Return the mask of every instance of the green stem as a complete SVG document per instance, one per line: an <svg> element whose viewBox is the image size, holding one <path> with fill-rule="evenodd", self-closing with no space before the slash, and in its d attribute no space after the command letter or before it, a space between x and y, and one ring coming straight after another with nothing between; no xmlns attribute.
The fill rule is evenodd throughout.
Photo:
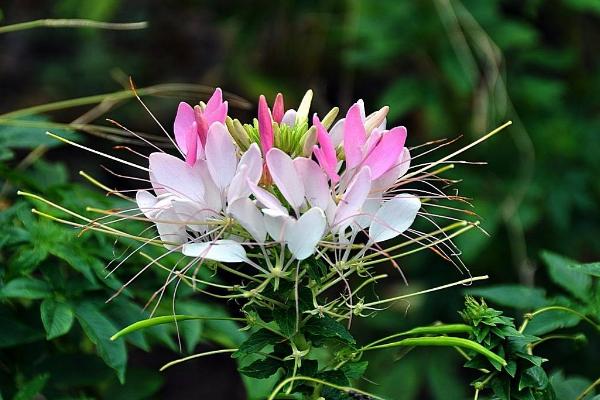
<svg viewBox="0 0 600 400"><path fill-rule="evenodd" d="M180 97L183 93L192 93L211 94L212 88L207 86L201 85L181 83L172 83L170 84L159 84L137 89L135 92L131 90L125 90L108 93L65 100L34 106L14 111L0 115L1 118L12 118L69 108L85 105L94 104L109 100L114 101L123 100L136 97L136 92L140 97L152 95L177 93ZM240 98L229 96L230 100L232 100L241 107L247 107L248 103Z"/></svg>
<svg viewBox="0 0 600 400"><path fill-rule="evenodd" d="M424 327L419 327L406 331L394 334L377 340L363 347L363 348L367 348L380 343L394 338L403 336L420 335L434 334L439 335L445 334L460 333L472 333L472 327L468 325L462 324L441 324L439 325Z"/></svg>
<svg viewBox="0 0 600 400"><path fill-rule="evenodd" d="M426 337L408 338L395 342L372 346L365 348L363 348L359 351L364 351L397 347L428 346L433 346L454 347L452 346L462 347L476 352L483 355L489 359L499 363L504 367L507 363L503 358L477 343L467 339L454 337L442 336L434 336L430 337Z"/></svg>
<svg viewBox="0 0 600 400"><path fill-rule="evenodd" d="M421 291L408 294L386 299L381 300L365 304L364 307L371 307L412 297L440 290L459 285L468 284L476 281L485 280L489 278L488 274L483 276L479 276L473 277L448 284L428 289Z"/></svg>
<svg viewBox="0 0 600 400"><path fill-rule="evenodd" d="M147 28L148 23L144 21L140 22L126 23L114 23L90 20L86 19L41 19L8 25L0 27L0 34L43 27L52 28L90 28L97 29L120 30L137 30Z"/></svg>
<svg viewBox="0 0 600 400"><path fill-rule="evenodd" d="M187 361L197 358L206 356L211 355L225 353L233 353L239 349L235 348L233 349L223 349L211 351L195 354L182 358L174 360L162 366L158 371L163 371L168 368L174 365Z"/></svg>
<svg viewBox="0 0 600 400"><path fill-rule="evenodd" d="M243 318L225 317L210 317L186 315L170 315L168 316L163 316L145 319L134 323L115 333L110 339L112 341L138 330L154 326L178 321L193 320L222 320L237 321L242 322L247 320Z"/></svg>
<svg viewBox="0 0 600 400"><path fill-rule="evenodd" d="M314 378L305 376L294 376L286 379L279 383L274 389L270 395L267 400L274 400L278 394L283 388L286 385L291 382L301 380L315 383L330 387L342 391L346 393L352 392L364 395L365 396L369 396L374 399L379 400L384 400L384 399L376 395L353 388L349 387L343 386L338 385Z"/></svg>
<svg viewBox="0 0 600 400"><path fill-rule="evenodd" d="M596 386L600 385L600 378L599 378L590 385L580 394L579 394L575 400L583 400L588 394L592 392Z"/></svg>

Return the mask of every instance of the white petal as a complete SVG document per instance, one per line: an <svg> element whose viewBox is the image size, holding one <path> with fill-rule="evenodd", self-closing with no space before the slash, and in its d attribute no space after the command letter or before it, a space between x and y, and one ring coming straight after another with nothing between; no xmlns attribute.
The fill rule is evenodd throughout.
<svg viewBox="0 0 600 400"><path fill-rule="evenodd" d="M253 201L248 198L241 198L228 205L228 213L235 218L254 239L257 243L261 243L265 242L267 232L265 227L263 215L262 214Z"/></svg>
<svg viewBox="0 0 600 400"><path fill-rule="evenodd" d="M232 203L238 199L247 197L251 194L251 190L247 182L249 180L256 185L259 181L262 174L262 159L258 145L254 142L247 151L242 156L239 162L236 173L232 180L228 190L227 197L228 203Z"/></svg>
<svg viewBox="0 0 600 400"><path fill-rule="evenodd" d="M215 184L222 190L226 188L230 183L236 171L237 163L236 148L226 126L219 122L216 122L211 125L207 134L207 138L205 151L208 168Z"/></svg>
<svg viewBox="0 0 600 400"><path fill-rule="evenodd" d="M304 202L304 187L299 175L296 170L292 158L278 148L273 148L266 154L266 160L269 172L281 193L296 212L301 207Z"/></svg>
<svg viewBox="0 0 600 400"><path fill-rule="evenodd" d="M208 209L212 210L216 213L219 213L223 208L223 204L220 190L217 186L213 180L212 175L210 174L206 160L200 159L196 161L196 166L200 169L200 173L202 177L205 192L203 199L203 203Z"/></svg>
<svg viewBox="0 0 600 400"><path fill-rule="evenodd" d="M334 219L334 226L345 226L351 224L353 219L360 211L369 193L371 186L370 170L369 167L362 167L361 169L352 180L339 202Z"/></svg>
<svg viewBox="0 0 600 400"><path fill-rule="evenodd" d="M274 210L282 214L288 214L287 210L275 196L269 192L255 184L249 180L247 180L247 183L260 205L265 208Z"/></svg>
<svg viewBox="0 0 600 400"><path fill-rule="evenodd" d="M149 192L144 190L136 191L136 201L139 208L144 214L147 218L152 218L147 215L152 215L152 212L157 202L157 198Z"/></svg>
<svg viewBox="0 0 600 400"><path fill-rule="evenodd" d="M290 109L285 112L281 122L283 124L285 124L291 127L295 125L296 115L296 110L292 109Z"/></svg>
<svg viewBox="0 0 600 400"><path fill-rule="evenodd" d="M187 165L185 161L168 154L159 152L150 154L149 161L149 165L151 172L151 176L155 180L154 184L168 192L189 200L202 201L204 194L204 188L202 176L202 164L197 164L193 166Z"/></svg>
<svg viewBox="0 0 600 400"><path fill-rule="evenodd" d="M222 262L244 262L247 260L246 253L242 245L232 240L218 240L213 242L193 243L186 244L183 246L182 253L187 256L196 257Z"/></svg>
<svg viewBox="0 0 600 400"><path fill-rule="evenodd" d="M291 253L299 260L305 259L313 254L318 243L324 234L326 225L326 216L321 208L313 207L302 215L299 219L289 226L285 235L286 241Z"/></svg>
<svg viewBox="0 0 600 400"><path fill-rule="evenodd" d="M376 195L374 196L370 196L364 203L360 211L360 216L356 217L355 221L358 226L358 228L363 229L367 228L370 224L381 205L382 201L381 195Z"/></svg>
<svg viewBox="0 0 600 400"><path fill-rule="evenodd" d="M381 242L396 237L408 229L412 225L421 206L421 202L416 196L409 194L399 194L394 198L384 203L375 216L369 230L369 234L371 242Z"/></svg>
<svg viewBox="0 0 600 400"><path fill-rule="evenodd" d="M284 237L286 233L288 228L296 221L286 213L282 213L278 211L271 209L263 209L264 217L264 222L266 230L272 239L278 242L283 242L285 238Z"/></svg>
<svg viewBox="0 0 600 400"><path fill-rule="evenodd" d="M338 147L342 142L343 140L344 128L344 124L345 118L342 118L336 122L330 130L329 132L331 139L331 141L334 147Z"/></svg>
<svg viewBox="0 0 600 400"><path fill-rule="evenodd" d="M180 221L191 229L198 232L205 232L207 228L206 221L217 218L219 213L197 202L193 202L179 199L175 199L172 203L174 211Z"/></svg>
<svg viewBox="0 0 600 400"><path fill-rule="evenodd" d="M293 160L296 169L303 183L306 198L311 206L326 209L331 199L331 195L326 174L323 171L317 163L308 158L300 157Z"/></svg>

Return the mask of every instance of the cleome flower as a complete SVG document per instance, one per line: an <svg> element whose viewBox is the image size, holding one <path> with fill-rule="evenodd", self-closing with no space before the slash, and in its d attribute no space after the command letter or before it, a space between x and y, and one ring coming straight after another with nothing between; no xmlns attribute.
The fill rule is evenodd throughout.
<svg viewBox="0 0 600 400"><path fill-rule="evenodd" d="M100 152L52 134L57 139L142 171L146 176L134 178L136 182L149 182L149 187L138 189L134 200L117 191L109 191L135 203L136 207L117 210L92 210L103 214L100 218L90 219L31 194L27 194L80 220L76 223L40 213L57 221L141 242L135 253L148 244L167 248L166 254L178 254L183 264L175 263L160 293L174 280L196 283L195 276L186 275L192 265L198 266L211 259L210 267L219 268L238 277L241 283L231 287L215 285L237 293L216 296L277 304L264 293L278 288L281 279L298 287L301 283L312 292L314 309L302 312L328 314L336 318L352 318L382 302L366 303L353 292L347 278L354 274L363 279L357 290L387 274L373 274L375 265L386 262L398 268L397 259L421 250L430 249L462 270L458 251L451 239L479 225L456 217L456 213L475 214L441 202L469 203L464 197L447 195L438 187L452 185L454 181L440 178L440 174L452 167L452 158L500 131L508 123L461 149L434 161L411 165L413 160L452 142L442 141L425 144L434 147L417 154L406 147L407 131L403 126L387 127L388 106L367 115L361 99L353 104L342 118L336 121L339 110L336 106L321 119L316 113L309 119L312 91L308 91L296 109L286 109L283 95L277 94L271 109L264 96L259 96L257 116L249 125L228 117L228 105L220 89L216 89L206 104L190 105L184 102L179 103L173 125L173 136L163 129L179 155L171 154L131 131L125 131L157 150L148 155L146 166ZM147 229L137 234L118 228L120 221L140 218L153 223L158 235L150 238ZM329 288L343 281L346 290L339 300L321 305L318 298ZM151 265L158 264L159 259L153 259L132 280ZM296 320L300 318L298 299L295 295ZM93 183L107 191L106 186L85 175ZM440 226L439 220L451 220L450 225ZM402 236L402 242L383 243ZM314 287L315 279L320 280L320 290ZM419 228L412 227L419 217ZM394 253L405 246L407 251Z"/></svg>

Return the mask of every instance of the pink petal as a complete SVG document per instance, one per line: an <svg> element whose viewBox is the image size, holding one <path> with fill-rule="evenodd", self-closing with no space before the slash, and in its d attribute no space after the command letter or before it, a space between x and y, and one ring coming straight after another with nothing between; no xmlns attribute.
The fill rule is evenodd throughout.
<svg viewBox="0 0 600 400"><path fill-rule="evenodd" d="M197 131L198 131L196 122L193 122L189 130L190 130L186 138L186 163L191 166L193 166L197 159L197 152L198 140Z"/></svg>
<svg viewBox="0 0 600 400"><path fill-rule="evenodd" d="M201 147L204 148L206 144L206 140L207 134L209 128L209 124L206 118L205 112L201 108L198 104L194 108L194 112L195 120L197 127L197 134L201 143Z"/></svg>
<svg viewBox="0 0 600 400"><path fill-rule="evenodd" d="M363 165L371 167L372 179L376 179L392 168L397 161L403 150L407 134L406 128L402 127L397 127L383 134L379 142L366 158Z"/></svg>
<svg viewBox="0 0 600 400"><path fill-rule="evenodd" d="M216 88L214 92L211 97L206 104L205 112L210 114L211 113L215 112L221 105L223 103L222 98L222 92L220 88Z"/></svg>
<svg viewBox="0 0 600 400"><path fill-rule="evenodd" d="M284 115L284 101L282 93L278 93L275 99L273 107L273 118L275 122L280 123L281 123L282 120Z"/></svg>
<svg viewBox="0 0 600 400"><path fill-rule="evenodd" d="M259 99L258 112L259 131L260 137L260 141L263 154L266 154L273 146L273 133L271 113L270 112L265 98L262 94Z"/></svg>
<svg viewBox="0 0 600 400"><path fill-rule="evenodd" d="M371 193L384 193L397 182L397 180L407 172L410 166L411 157L409 150L405 147L401 155L392 168L390 169L378 178L372 182L372 189Z"/></svg>
<svg viewBox="0 0 600 400"><path fill-rule="evenodd" d="M348 111L344 124L344 149L346 160L346 168L350 169L354 168L360 164L362 160L362 148L366 141L366 133L362 118L361 117L361 107L357 102Z"/></svg>
<svg viewBox="0 0 600 400"><path fill-rule="evenodd" d="M319 120L316 114L313 118L313 124L317 129L317 137L320 147L319 149L315 149L315 154L320 164L332 181L332 182L337 183L340 178L336 171L337 167L337 158L335 149L326 130Z"/></svg>
<svg viewBox="0 0 600 400"><path fill-rule="evenodd" d="M194 111L192 107L188 104L184 102L180 102L178 107L177 112L173 126L175 137L176 142L181 151L185 154L187 154L187 149L188 139L192 125L195 121ZM194 131L194 136L196 134Z"/></svg>
<svg viewBox="0 0 600 400"><path fill-rule="evenodd" d="M292 158L278 148L273 148L266 154L266 160L269 171L273 180L282 194L288 202L297 213L299 209L304 202L304 187L299 175L296 170Z"/></svg>
<svg viewBox="0 0 600 400"><path fill-rule="evenodd" d="M368 196L371 186L371 173L369 167L363 166L350 183L339 203L335 215L334 222L334 226L338 227L351 225L354 218L360 211Z"/></svg>

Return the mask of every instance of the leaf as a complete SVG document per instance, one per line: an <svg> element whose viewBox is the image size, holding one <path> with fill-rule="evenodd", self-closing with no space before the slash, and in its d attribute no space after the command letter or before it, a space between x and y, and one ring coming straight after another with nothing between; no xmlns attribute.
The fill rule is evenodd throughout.
<svg viewBox="0 0 600 400"><path fill-rule="evenodd" d="M571 327L577 325L581 321L579 317L571 313L557 310L551 310L540 314L530 321L525 330L525 333L536 336L539 336L553 331L557 329Z"/></svg>
<svg viewBox="0 0 600 400"><path fill-rule="evenodd" d="M363 376L368 366L368 361L361 361L357 362L350 362L345 364L340 368L348 380L353 380L358 379Z"/></svg>
<svg viewBox="0 0 600 400"><path fill-rule="evenodd" d="M71 329L74 318L73 312L70 306L64 303L58 302L53 299L48 298L43 301L40 306L41 319L47 334L46 336L47 340L50 340L65 334Z"/></svg>
<svg viewBox="0 0 600 400"><path fill-rule="evenodd" d="M11 119L3 119L0 125L0 148L34 148L40 145L51 147L59 145L62 143L45 134L49 127L43 123L48 121L47 116L37 115L31 115L26 117ZM68 139L73 140L78 137L72 130L62 129L52 129L52 132Z"/></svg>
<svg viewBox="0 0 600 400"><path fill-rule="evenodd" d="M104 316L96 306L90 302L83 302L75 307L75 314L80 324L88 337L96 346L98 353L106 363L108 365L115 370L120 381L124 383L124 376L127 359L127 355L124 342L122 341L115 342L110 340L111 334L117 330L112 322Z"/></svg>
<svg viewBox="0 0 600 400"><path fill-rule="evenodd" d="M596 263L580 264L576 264L570 265L571 268L579 272L587 274L591 276L598 277L600 278L600 262L594 262Z"/></svg>
<svg viewBox="0 0 600 400"><path fill-rule="evenodd" d="M486 287L470 289L466 291L469 295L482 297L502 306L513 307L519 309L534 309L542 307L550 303L546 298L544 289L534 288L518 285L495 285Z"/></svg>
<svg viewBox="0 0 600 400"><path fill-rule="evenodd" d="M575 262L559 255L547 251L543 251L541 256L548 269L549 274L552 280L558 285L562 287L578 298L585 301L589 299L591 291L592 282L591 277L579 271L570 268L570 265L576 264Z"/></svg>
<svg viewBox="0 0 600 400"><path fill-rule="evenodd" d="M25 247L19 248L11 258L9 262L10 269L18 273L25 274L34 270L40 263L46 259L48 255L47 251L34 245L33 247Z"/></svg>
<svg viewBox="0 0 600 400"><path fill-rule="evenodd" d="M134 368L127 368L126 384L121 384L115 381L106 391L103 395L103 398L114 400L141 400L161 397L157 394L164 382L163 376L157 370Z"/></svg>
<svg viewBox="0 0 600 400"><path fill-rule="evenodd" d="M51 293L50 285L46 282L32 277L27 278L23 277L14 279L8 282L4 287L0 289L0 297L11 298L36 299L42 299L48 297Z"/></svg>
<svg viewBox="0 0 600 400"><path fill-rule="evenodd" d="M355 340L345 327L340 323L329 317L327 316L321 318L315 317L309 320L304 327L305 332L308 338L318 343L322 341L322 339L336 339L350 344L354 344Z"/></svg>
<svg viewBox="0 0 600 400"><path fill-rule="evenodd" d="M18 392L14 395L13 400L30 400L36 398L40 393L45 386L47 381L50 376L49 374L42 374L37 376L28 382L20 388Z"/></svg>
<svg viewBox="0 0 600 400"><path fill-rule="evenodd" d="M281 361L271 358L266 358L264 359L256 360L249 365L239 368L239 372L253 378L262 379L268 378L276 373L280 367L283 367L283 363Z"/></svg>
<svg viewBox="0 0 600 400"><path fill-rule="evenodd" d="M295 310L291 309L277 308L273 310L273 317L280 329L281 333L288 337L294 336L296 325L296 315Z"/></svg>
<svg viewBox="0 0 600 400"><path fill-rule="evenodd" d="M549 380L547 375L543 368L538 366L534 366L527 369L521 374L521 378L519 381L519 390L529 387L538 390L542 390L546 388L549 384Z"/></svg>
<svg viewBox="0 0 600 400"><path fill-rule="evenodd" d="M235 358L241 357L252 354L263 349L266 346L270 344L274 344L281 340L282 338L274 333L266 329L261 329L251 334L249 338L241 344L239 348L236 352L232 354L232 357Z"/></svg>

